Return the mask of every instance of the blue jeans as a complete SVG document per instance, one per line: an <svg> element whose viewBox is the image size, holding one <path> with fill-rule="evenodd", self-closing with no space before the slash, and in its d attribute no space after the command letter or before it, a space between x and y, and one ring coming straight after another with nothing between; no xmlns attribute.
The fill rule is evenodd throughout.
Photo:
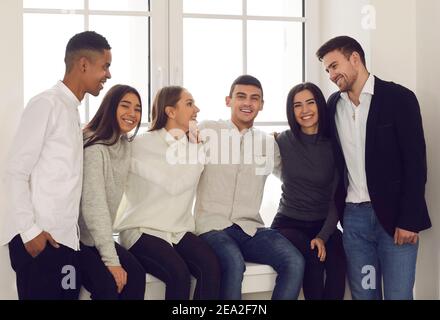
<svg viewBox="0 0 440 320"><path fill-rule="evenodd" d="M242 282L245 269L245 261L269 265L273 267L278 274L275 287L272 296L272 300L291 299L297 299L301 287L304 269L304 259L300 252L285 238L278 231L267 228L259 228L256 234L252 237L246 234L238 225L235 224L223 230L214 230L201 235L200 237L206 241L216 253L219 258L222 274L220 295L221 299L233 300L237 300L241 299Z"/></svg>
<svg viewBox="0 0 440 320"><path fill-rule="evenodd" d="M408 300L413 299L413 288L415 280L415 275L418 244L412 244L396 245L393 238L383 228L378 220L370 203L362 204L355 204L347 203L344 215L343 243L347 258L348 276L353 299L372 300L382 300L382 279L384 296L388 300Z"/></svg>

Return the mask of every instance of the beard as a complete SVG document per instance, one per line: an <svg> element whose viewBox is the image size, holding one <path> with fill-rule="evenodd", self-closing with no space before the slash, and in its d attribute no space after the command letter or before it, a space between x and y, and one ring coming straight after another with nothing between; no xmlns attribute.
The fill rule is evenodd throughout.
<svg viewBox="0 0 440 320"><path fill-rule="evenodd" d="M345 76L341 77L341 79L335 83L338 87L341 92L346 92L351 90L356 80L356 75L351 76L353 77Z"/></svg>

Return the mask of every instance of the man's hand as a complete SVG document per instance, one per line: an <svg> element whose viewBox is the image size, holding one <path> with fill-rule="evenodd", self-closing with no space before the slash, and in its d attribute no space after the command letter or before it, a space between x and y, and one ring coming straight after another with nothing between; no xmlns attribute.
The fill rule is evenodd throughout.
<svg viewBox="0 0 440 320"><path fill-rule="evenodd" d="M326 252L325 245L323 240L319 238L314 238L314 239L310 241L312 242L310 243L312 251L315 247L316 246L318 250L318 258L319 258L321 262L325 261L326 256Z"/></svg>
<svg viewBox="0 0 440 320"><path fill-rule="evenodd" d="M54 248L59 248L59 244L55 241L49 233L45 231L43 231L37 236L31 240L25 243L24 246L27 252L34 258L38 256L45 248L48 241Z"/></svg>
<svg viewBox="0 0 440 320"><path fill-rule="evenodd" d="M409 231L396 227L394 237L394 243L398 245L402 245L408 243L412 244L416 244L418 240L418 233L413 232Z"/></svg>
<svg viewBox="0 0 440 320"><path fill-rule="evenodd" d="M115 280L117 287L118 294L119 293L121 293L123 289L127 282L127 274L125 270L120 266L107 266L109 270L113 276Z"/></svg>

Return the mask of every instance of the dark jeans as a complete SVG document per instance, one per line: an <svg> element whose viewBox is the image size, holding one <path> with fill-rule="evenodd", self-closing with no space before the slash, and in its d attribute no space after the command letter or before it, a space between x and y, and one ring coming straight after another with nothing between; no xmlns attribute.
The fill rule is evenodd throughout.
<svg viewBox="0 0 440 320"><path fill-rule="evenodd" d="M325 244L326 252L326 258L324 262L319 261L317 248L312 250L310 244L322 228L324 221L310 222L296 220L280 214L278 214L272 223L272 227L280 231L295 247L299 249L305 259L305 267L303 283L303 291L305 299L310 300L339 300L343 299L345 291L346 265L346 260L342 240L342 234L337 228ZM324 278L324 270L325 272L325 281Z"/></svg>
<svg viewBox="0 0 440 320"><path fill-rule="evenodd" d="M201 238L207 242L213 249L216 253L220 260L222 272L221 299L230 300L236 300L241 299L243 275L245 268L245 261L271 265L277 273L276 283L272 296L272 300L278 300L297 299L301 286L304 268L304 260L300 252L286 239L275 230L267 228L259 228L254 236L247 235L238 225L235 224L223 230L213 230L201 235Z"/></svg>
<svg viewBox="0 0 440 320"><path fill-rule="evenodd" d="M80 260L81 277L85 288L90 292L92 300L143 300L145 295L146 275L145 271L142 266L132 254L115 242L116 251L122 267L127 273L127 282L121 293L117 293L117 287L115 279L105 264L104 264L98 251L95 247L86 246L81 243Z"/></svg>
<svg viewBox="0 0 440 320"><path fill-rule="evenodd" d="M55 248L47 242L45 249L36 257L34 258L26 251L20 235L16 235L9 244L9 250L11 263L12 267L16 273L18 296L20 300L77 300L79 295L80 281L80 274L78 266L78 252L70 248L60 244L60 248Z"/></svg>
<svg viewBox="0 0 440 320"><path fill-rule="evenodd" d="M220 267L216 256L209 246L202 240L194 234L187 232L180 242L172 246L164 240L154 236L143 234L139 240L131 247L129 251L134 254L144 267L147 273L151 274L163 281L166 285L165 300L187 300L190 296L190 289L191 273L197 280L194 296L194 300L207 299L214 300L219 298L220 282Z"/></svg>

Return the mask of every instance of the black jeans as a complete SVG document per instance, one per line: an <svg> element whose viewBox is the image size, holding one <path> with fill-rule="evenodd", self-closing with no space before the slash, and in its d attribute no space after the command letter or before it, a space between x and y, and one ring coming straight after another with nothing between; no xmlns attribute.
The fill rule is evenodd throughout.
<svg viewBox="0 0 440 320"><path fill-rule="evenodd" d="M104 264L98 251L95 247L86 246L81 243L80 260L81 277L85 288L90 292L93 300L144 300L146 281L146 273L142 266L132 254L115 242L116 251L122 267L127 273L127 282L121 293L117 293L117 286L113 276L105 264Z"/></svg>
<svg viewBox="0 0 440 320"><path fill-rule="evenodd" d="M34 258L26 251L20 235L16 235L9 243L9 252L12 267L16 273L16 277L18 296L20 300L77 300L79 295L80 281L80 276L78 258L78 252L66 246L59 244L61 248L55 248L48 241L45 248L39 255Z"/></svg>
<svg viewBox="0 0 440 320"><path fill-rule="evenodd" d="M190 293L190 281L191 273L197 280L197 282L194 294L194 299L207 299L214 300L219 298L220 286L220 266L217 257L207 243L192 233L187 232L178 244L172 246L167 242L157 237L145 234L131 247L129 251L134 254L144 267L147 273L151 274L163 281L166 285L166 292L165 299L170 300L185 300L189 299Z"/></svg>
<svg viewBox="0 0 440 320"><path fill-rule="evenodd" d="M322 228L324 221L309 222L296 220L277 213L271 227L276 229L290 241L303 255L305 259L305 268L303 282L303 291L305 299L310 300L339 300L343 299L345 291L346 265L346 259L342 241L342 234L337 228L325 244L326 252L326 260L322 263L317 256L318 252L316 246L313 251L310 246L311 240L315 238ZM324 270L325 272L325 282L324 279Z"/></svg>

